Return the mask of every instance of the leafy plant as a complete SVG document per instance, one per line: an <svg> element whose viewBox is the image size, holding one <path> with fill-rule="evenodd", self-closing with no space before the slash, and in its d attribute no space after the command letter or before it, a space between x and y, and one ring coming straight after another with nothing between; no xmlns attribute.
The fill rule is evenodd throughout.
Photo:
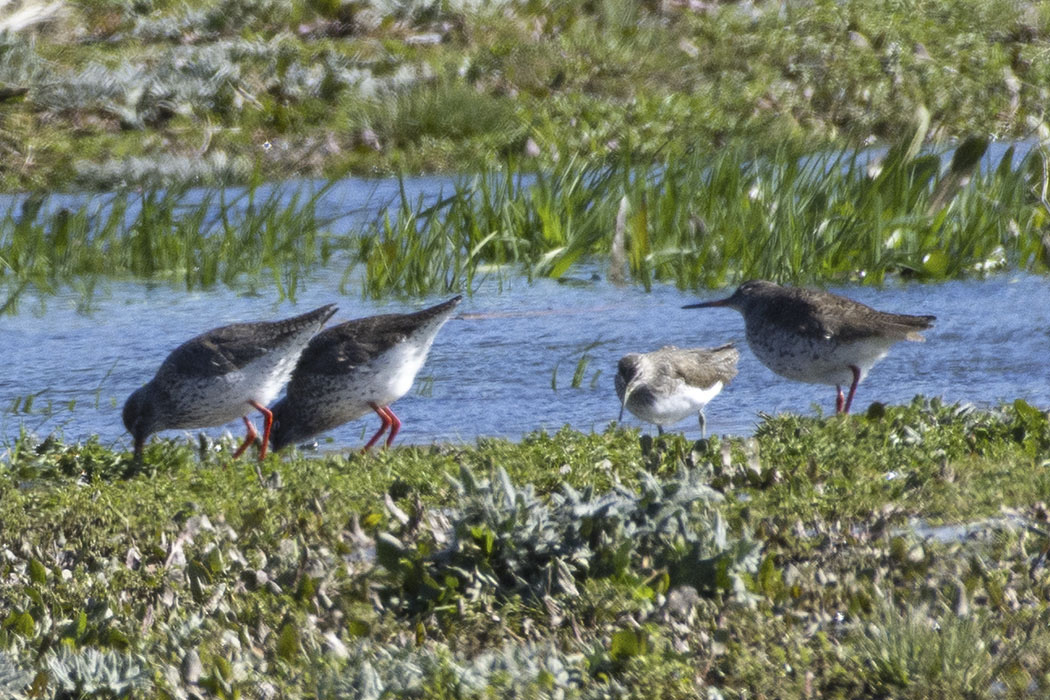
<svg viewBox="0 0 1050 700"><path fill-rule="evenodd" d="M0 651L0 700L14 700L25 697L25 691L32 678L32 674L23 668L11 654Z"/></svg>
<svg viewBox="0 0 1050 700"><path fill-rule="evenodd" d="M84 698L93 697L129 697L133 691L141 690L150 685L150 675L139 660L129 655L110 651L100 651L90 647L75 651L62 647L57 652L49 652L46 658L45 665L49 672L51 681L60 695Z"/></svg>
<svg viewBox="0 0 1050 700"><path fill-rule="evenodd" d="M562 651L551 643L509 643L485 652L472 659L427 648L384 648L368 643L358 644L342 670L323 676L318 686L317 696L321 698L337 698L354 697L364 700L377 700L392 695L412 695L426 691L449 690L457 694L499 691L505 698L542 690L561 693L577 691L584 683L583 659L582 654Z"/></svg>
<svg viewBox="0 0 1050 700"><path fill-rule="evenodd" d="M725 522L715 506L722 497L704 483L698 471L683 471L663 483L645 472L639 474L640 492L618 487L601 496L588 487L581 492L565 484L546 501L537 496L532 486L515 487L501 468L492 479L478 479L465 467L455 483L457 500L447 514L435 515L428 536L402 531L382 533L377 540L377 559L392 576L384 595L394 609L415 610L449 602L451 595L465 595L468 599L515 594L578 596L577 582L597 576L641 583L654 575L668 585L687 583L705 592L743 592L742 573L757 569L760 545L746 537L729 537ZM432 550L433 544L448 541L447 547ZM412 542L402 542L406 535L412 536Z"/></svg>

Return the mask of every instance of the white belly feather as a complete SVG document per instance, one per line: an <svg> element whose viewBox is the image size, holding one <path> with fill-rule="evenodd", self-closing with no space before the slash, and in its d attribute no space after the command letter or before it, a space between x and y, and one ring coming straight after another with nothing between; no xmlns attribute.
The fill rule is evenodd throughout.
<svg viewBox="0 0 1050 700"><path fill-rule="evenodd" d="M705 388L694 387L683 383L672 393L658 396L652 402L648 402L643 405L633 405L629 401L628 408L635 416L644 421L662 426L671 425L691 416L695 416L723 389L723 382L717 381L712 386Z"/></svg>

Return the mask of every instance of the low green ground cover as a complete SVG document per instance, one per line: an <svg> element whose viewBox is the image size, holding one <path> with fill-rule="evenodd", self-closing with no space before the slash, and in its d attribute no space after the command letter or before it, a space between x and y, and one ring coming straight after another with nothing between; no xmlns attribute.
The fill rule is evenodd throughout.
<svg viewBox="0 0 1050 700"><path fill-rule="evenodd" d="M0 9L0 189L104 188L194 180L204 183L244 181L257 171L272 180L304 175L385 174L431 171L472 172L518 156L529 169L544 169L578 156L605 156L629 150L641 158L677 158L694 151L713 153L732 140L747 141L762 150L785 141L813 148L855 146L890 140L909 130L918 110L931 115L931 137L937 144L974 135L1003 139L1023 137L1042 119L1050 82L1050 15L1044 3L1027 0L953 0L688 3L684 2L533 0L360 2L356 0L102 0L84 3L22 1Z"/></svg>
<svg viewBox="0 0 1050 700"><path fill-rule="evenodd" d="M863 415L830 418L766 417L752 438L714 438L693 443L671 434L657 439L613 427L600 434L536 433L516 443L482 438L476 444L403 447L371 454L283 455L266 459L261 483L249 461L229 462L231 444L155 439L142 465L95 442L72 445L25 436L7 446L0 465L0 696L16 695L31 687L38 697L312 696L317 697L890 697L931 698L1034 697L1050 690L1050 572L1047 568L1050 416L1020 401L990 411L918 398L907 406L872 405Z"/></svg>

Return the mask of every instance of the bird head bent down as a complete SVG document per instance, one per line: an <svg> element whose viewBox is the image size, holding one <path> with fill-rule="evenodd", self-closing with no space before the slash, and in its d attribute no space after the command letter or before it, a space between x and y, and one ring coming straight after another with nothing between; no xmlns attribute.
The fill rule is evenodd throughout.
<svg viewBox="0 0 1050 700"><path fill-rule="evenodd" d="M622 421L624 409L631 395L641 381L642 375L641 368L642 356L637 353L632 353L622 357L619 361L615 381L617 392L621 401L621 408L617 421Z"/></svg>
<svg viewBox="0 0 1050 700"><path fill-rule="evenodd" d="M149 435L155 432L157 419L155 405L148 395L147 387L143 386L131 394L124 405L122 415L124 426L133 437L134 445L134 455L136 459L141 458L145 442Z"/></svg>
<svg viewBox="0 0 1050 700"><path fill-rule="evenodd" d="M288 415L288 402L287 398L283 398L276 403L269 407L273 418L270 435L270 445L274 451L279 450L291 443L295 438L290 434L293 427Z"/></svg>
<svg viewBox="0 0 1050 700"><path fill-rule="evenodd" d="M302 421L296 419L296 409L286 396L270 407L273 418L270 436L270 445L274 451L278 451L292 444L308 440L317 432L303 429Z"/></svg>

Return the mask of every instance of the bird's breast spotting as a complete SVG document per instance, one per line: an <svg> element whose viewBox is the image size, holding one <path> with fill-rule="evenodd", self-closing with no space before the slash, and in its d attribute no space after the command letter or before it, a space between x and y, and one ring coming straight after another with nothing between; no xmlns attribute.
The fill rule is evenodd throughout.
<svg viewBox="0 0 1050 700"><path fill-rule="evenodd" d="M804 337L766 326L761 332L747 331L747 338L750 348L761 362L774 372L789 379L810 383L837 385L849 385L853 380L851 365L860 368L862 380L874 364L886 355L894 341L878 336L843 343L833 338Z"/></svg>

